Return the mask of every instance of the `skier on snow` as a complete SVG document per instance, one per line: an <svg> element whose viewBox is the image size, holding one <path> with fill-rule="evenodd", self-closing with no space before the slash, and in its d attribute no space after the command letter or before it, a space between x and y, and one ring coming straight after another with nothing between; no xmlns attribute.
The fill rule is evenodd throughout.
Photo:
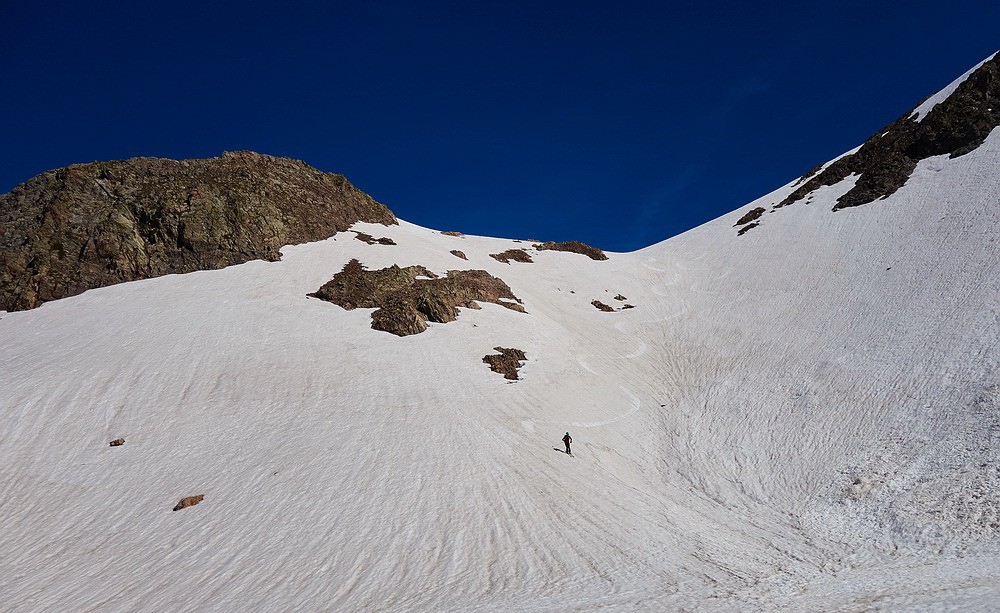
<svg viewBox="0 0 1000 613"><path fill-rule="evenodd" d="M566 450L566 453L571 455L571 448L570 446L572 441L572 437L570 435L567 431L562 439L563 443L564 442Z"/></svg>

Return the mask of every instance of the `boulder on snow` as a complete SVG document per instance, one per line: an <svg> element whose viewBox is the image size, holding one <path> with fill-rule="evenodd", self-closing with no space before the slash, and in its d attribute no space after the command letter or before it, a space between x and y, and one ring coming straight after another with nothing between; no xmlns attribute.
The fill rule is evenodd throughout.
<svg viewBox="0 0 1000 613"><path fill-rule="evenodd" d="M180 501L173 509L173 511L177 511L185 508L199 504L204 498L204 495L196 495L194 496L189 496L182 499Z"/></svg>
<svg viewBox="0 0 1000 613"><path fill-rule="evenodd" d="M125 440L124 438L117 438L117 439L110 441L109 446L113 447L118 446L120 446L124 444Z"/></svg>
<svg viewBox="0 0 1000 613"><path fill-rule="evenodd" d="M460 258L461 259L466 260L468 259L466 255L462 251L458 250L451 250L450 253L455 256Z"/></svg>

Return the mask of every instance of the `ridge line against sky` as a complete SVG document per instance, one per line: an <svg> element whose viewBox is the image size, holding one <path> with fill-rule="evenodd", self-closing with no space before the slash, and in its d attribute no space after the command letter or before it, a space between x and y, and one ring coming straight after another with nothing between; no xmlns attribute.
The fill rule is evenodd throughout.
<svg viewBox="0 0 1000 613"><path fill-rule="evenodd" d="M64 1L41 5L15 0L0 7L0 34L7 43L0 73L9 93L0 100L0 191L5 192L42 171L74 163L142 156L181 158L218 156L224 150L247 149L301 159L322 170L340 172L408 221L433 228L504 237L586 241L612 251L628 251L652 244L737 208L856 146L996 50L1000 7L986 2L909 2L905 8L852 1L814 3L791 11L777 4L720 3L707 7L669 7L647 2L599 3L300 3L287 7L259 2L137 6L116 0L92 7Z"/></svg>

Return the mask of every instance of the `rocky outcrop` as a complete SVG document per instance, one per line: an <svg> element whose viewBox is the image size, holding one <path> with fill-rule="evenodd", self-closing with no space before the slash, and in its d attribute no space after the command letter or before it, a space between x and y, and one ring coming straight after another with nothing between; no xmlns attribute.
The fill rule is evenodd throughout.
<svg viewBox="0 0 1000 613"><path fill-rule="evenodd" d="M178 511L182 509L197 505L204 499L204 495L196 495L194 496L189 496L182 499L180 501L173 509L173 511Z"/></svg>
<svg viewBox="0 0 1000 613"><path fill-rule="evenodd" d="M606 254L600 249L578 241L567 241L565 242L547 242L534 245L535 249L540 250L552 250L570 252L585 255L594 260L608 260Z"/></svg>
<svg viewBox="0 0 1000 613"><path fill-rule="evenodd" d="M461 259L466 260L468 259L464 252L463 252L459 250L451 250L450 253L455 256Z"/></svg>
<svg viewBox="0 0 1000 613"><path fill-rule="evenodd" d="M596 309L606 312L614 312L615 310L614 308L600 301L595 299L591 303Z"/></svg>
<svg viewBox="0 0 1000 613"><path fill-rule="evenodd" d="M948 98L936 105L918 121L912 111L880 131L861 146L855 153L841 157L810 178L775 206L779 208L794 203L820 187L837 184L849 176L858 175L855 185L837 200L833 210L862 205L892 194L905 184L919 161L928 157L946 154L953 158L966 154L980 146L992 130L1000 124L1000 54L996 54L976 69Z"/></svg>
<svg viewBox="0 0 1000 613"><path fill-rule="evenodd" d="M746 224L756 220L764 214L766 210L764 207L756 207L748 212L739 219L734 226L734 227Z"/></svg>
<svg viewBox="0 0 1000 613"><path fill-rule="evenodd" d="M398 223L390 210L350 184L342 175L319 171L300 161L237 151L217 158L178 161L154 158L81 164L42 173L0 197L0 310L23 310L94 288L132 280L207 269L216 269L257 259L278 260L280 246L325 239L359 221L384 224Z"/></svg>
<svg viewBox="0 0 1000 613"><path fill-rule="evenodd" d="M760 226L760 222L755 222L744 226L738 230L737 235L740 236L744 234L748 231L756 227Z"/></svg>
<svg viewBox="0 0 1000 613"><path fill-rule="evenodd" d="M331 302L349 310L356 308L378 308L372 315L372 328L401 336L420 333L427 328L427 322L446 323L457 319L457 307L480 308L477 302L491 302L519 312L525 312L519 300L503 281L482 270L450 270L445 277L439 277L422 266L400 267L396 265L380 270L368 271L357 259L352 259L331 280L310 296Z"/></svg>
<svg viewBox="0 0 1000 613"><path fill-rule="evenodd" d="M456 231L441 231L440 233L443 235L451 236L456 237L464 237L463 233Z"/></svg>
<svg viewBox="0 0 1000 613"><path fill-rule="evenodd" d="M109 446L113 447L122 445L126 442L124 438L118 438L109 442Z"/></svg>
<svg viewBox="0 0 1000 613"><path fill-rule="evenodd" d="M615 300L622 301L627 300L627 298L621 294L617 294L614 298Z"/></svg>
<svg viewBox="0 0 1000 613"><path fill-rule="evenodd" d="M509 250L495 254L489 254L489 256L500 262L509 264L512 260L517 262L526 263L533 263L533 261L528 253L522 249L511 249Z"/></svg>
<svg viewBox="0 0 1000 613"><path fill-rule="evenodd" d="M371 235L362 232L354 231L356 239L371 245L377 244L386 245L397 245L393 239L386 237L375 238Z"/></svg>
<svg viewBox="0 0 1000 613"><path fill-rule="evenodd" d="M521 350L514 348L493 347L499 354L490 354L483 357L483 362L489 365L492 371L502 374L506 379L513 380L519 380L518 370L527 359L525 353Z"/></svg>

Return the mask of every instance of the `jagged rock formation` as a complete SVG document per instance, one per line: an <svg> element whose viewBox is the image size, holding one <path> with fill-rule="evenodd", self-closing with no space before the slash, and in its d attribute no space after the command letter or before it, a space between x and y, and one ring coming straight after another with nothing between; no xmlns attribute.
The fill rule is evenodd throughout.
<svg viewBox="0 0 1000 613"><path fill-rule="evenodd" d="M519 300L503 281L482 270L449 271L443 279L420 265L403 268L396 265L380 270L368 271L357 259L352 259L328 282L310 296L331 302L349 310L356 308L378 308L372 315L372 328L401 336L416 334L426 330L428 321L439 323L454 321L457 317L457 307L480 308L476 301L491 302L519 312L525 312Z"/></svg>
<svg viewBox="0 0 1000 613"><path fill-rule="evenodd" d="M864 143L857 152L843 156L809 179L774 207L779 208L795 202L822 186L834 185L851 175L860 175L854 187L838 199L833 210L862 205L890 195L904 185L919 161L928 157L947 154L954 159L979 147L992 130L1000 124L1000 54L996 54L968 76L951 95L935 106L922 118L916 119L912 111L891 124Z"/></svg>
<svg viewBox="0 0 1000 613"><path fill-rule="evenodd" d="M528 253L522 249L511 249L509 250L495 254L489 254L489 256L500 262L509 264L512 260L517 262L526 263L533 263L533 261Z"/></svg>
<svg viewBox="0 0 1000 613"><path fill-rule="evenodd" d="M600 249L578 241L552 242L551 241L534 245L535 249L540 250L553 250L570 252L585 255L594 260L608 260L606 254Z"/></svg>
<svg viewBox="0 0 1000 613"><path fill-rule="evenodd" d="M0 198L0 310L23 310L94 288L132 280L206 269L216 269L257 259L278 260L280 246L325 239L359 221L386 224L398 223L390 210L350 184L342 175L319 171L300 161L237 151L217 158L178 161L153 157L74 165L40 174Z"/></svg>
<svg viewBox="0 0 1000 613"><path fill-rule="evenodd" d="M493 347L499 354L490 354L483 357L483 362L489 365L492 371L503 374L504 378L511 380L519 380L518 370L527 359L525 353L521 350L514 348Z"/></svg>
<svg viewBox="0 0 1000 613"><path fill-rule="evenodd" d="M738 230L737 235L740 236L744 234L751 229L760 226L760 222L754 222L744 226Z"/></svg>

